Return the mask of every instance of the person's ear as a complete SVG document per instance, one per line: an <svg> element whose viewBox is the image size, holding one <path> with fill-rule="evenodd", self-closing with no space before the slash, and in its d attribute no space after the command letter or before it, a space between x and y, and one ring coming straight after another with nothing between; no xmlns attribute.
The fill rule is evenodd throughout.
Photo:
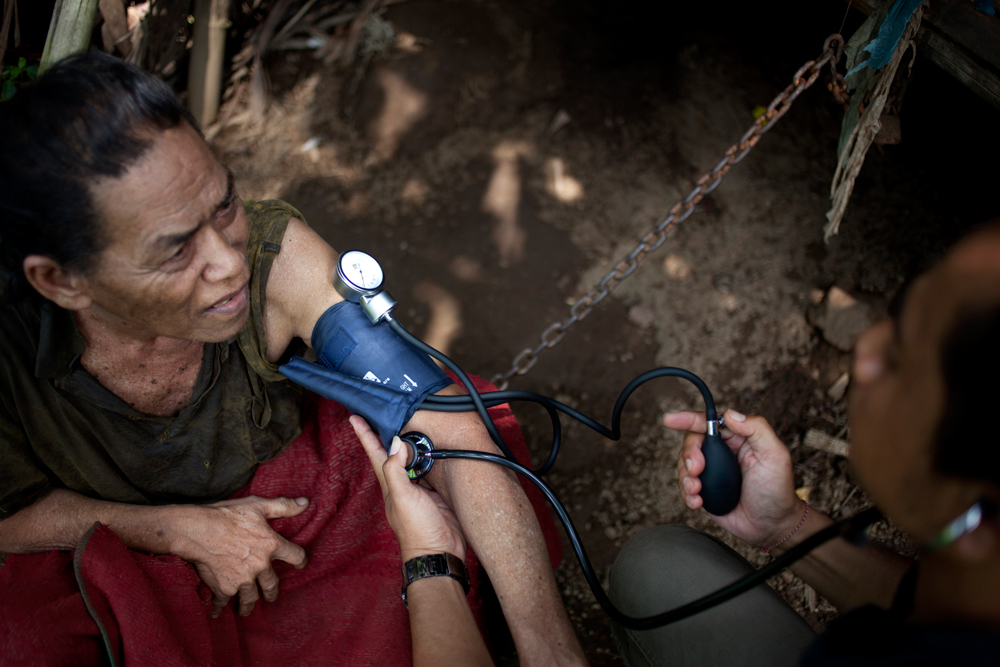
<svg viewBox="0 0 1000 667"><path fill-rule="evenodd" d="M92 305L92 299L80 289L80 281L77 275L66 270L52 258L41 255L28 255L23 262L23 270L28 281L37 292L57 305L67 310L82 310Z"/></svg>

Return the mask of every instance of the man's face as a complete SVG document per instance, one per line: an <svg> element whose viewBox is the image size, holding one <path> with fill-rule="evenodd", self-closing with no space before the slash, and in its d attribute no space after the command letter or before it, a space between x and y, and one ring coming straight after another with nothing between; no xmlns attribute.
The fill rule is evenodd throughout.
<svg viewBox="0 0 1000 667"><path fill-rule="evenodd" d="M864 334L857 343L850 405L851 425L851 462L865 489L884 512L917 540L928 540L978 499L970 484L934 471L934 442L945 404L945 389L941 367L941 350L963 307L981 308L1000 301L1000 233L978 233L951 252L945 261L911 285L898 319L879 323Z"/></svg>
<svg viewBox="0 0 1000 667"><path fill-rule="evenodd" d="M201 137L186 123L173 129L156 133L152 146L121 178L102 179L91 186L91 192L108 244L90 272L79 278L80 289L93 299L94 306L138 337L160 336L208 342L221 342L240 332L249 314L248 284L249 272L246 256L248 229L245 211L233 187L231 174L219 164Z"/></svg>

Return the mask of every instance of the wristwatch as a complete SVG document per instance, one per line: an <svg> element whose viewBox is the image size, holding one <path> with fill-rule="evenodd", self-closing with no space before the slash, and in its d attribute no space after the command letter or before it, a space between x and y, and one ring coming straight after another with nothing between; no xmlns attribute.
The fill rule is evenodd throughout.
<svg viewBox="0 0 1000 667"><path fill-rule="evenodd" d="M458 580L467 595L470 589L470 585L467 568L460 558L450 553L441 553L419 556L411 559L404 563L402 567L403 576L402 599L406 604L407 600L406 590L411 583L424 578L440 576L448 576Z"/></svg>

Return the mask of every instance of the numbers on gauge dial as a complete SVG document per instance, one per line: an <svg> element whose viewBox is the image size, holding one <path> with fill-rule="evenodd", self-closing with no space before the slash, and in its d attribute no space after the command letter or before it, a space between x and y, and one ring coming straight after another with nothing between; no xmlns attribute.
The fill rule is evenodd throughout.
<svg viewBox="0 0 1000 667"><path fill-rule="evenodd" d="M350 251L343 254L340 258L339 263L341 274L346 281L362 291L370 291L378 289L381 285L384 277L381 267L375 259L366 253L358 251Z"/></svg>

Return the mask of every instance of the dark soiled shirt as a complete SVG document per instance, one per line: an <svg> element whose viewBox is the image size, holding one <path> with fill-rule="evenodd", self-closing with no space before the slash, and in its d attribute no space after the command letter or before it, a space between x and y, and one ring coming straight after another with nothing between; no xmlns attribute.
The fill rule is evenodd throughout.
<svg viewBox="0 0 1000 667"><path fill-rule="evenodd" d="M989 628L974 627L913 625L905 624L887 612L872 606L858 609L835 621L806 651L801 661L801 667L966 667L1000 665L1000 632Z"/></svg>
<svg viewBox="0 0 1000 667"><path fill-rule="evenodd" d="M825 632L809 645L802 657L800 667L935 667L1000 665L1000 632L988 627L971 627L966 624L936 625L907 624L906 620L913 614L919 567L915 563L901 581L891 609L886 611L872 605L859 608L834 621Z"/></svg>
<svg viewBox="0 0 1000 667"><path fill-rule="evenodd" d="M246 326L235 338L207 345L189 406L173 417L152 416L136 411L83 369L79 360L86 346L71 314L50 302L0 307L0 520L44 497L52 488L65 488L90 497L132 504L164 504L178 502L210 502L231 495L251 479L258 463L274 458L300 433L301 391L277 373L277 366L267 362L263 326L263 306L268 276L290 217L302 218L301 213L281 201L245 202L249 221L250 313Z"/></svg>

